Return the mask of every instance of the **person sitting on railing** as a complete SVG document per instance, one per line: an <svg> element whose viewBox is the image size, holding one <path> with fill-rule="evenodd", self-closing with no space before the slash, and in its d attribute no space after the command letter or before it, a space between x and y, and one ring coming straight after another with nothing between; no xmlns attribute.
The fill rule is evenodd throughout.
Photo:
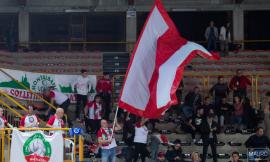
<svg viewBox="0 0 270 162"><path fill-rule="evenodd" d="M34 110L33 106L29 105L28 108L28 114L27 114L21 118L20 123L20 127L25 128L37 128L39 125L39 121L38 117L34 114Z"/></svg>
<svg viewBox="0 0 270 162"><path fill-rule="evenodd" d="M52 128L64 128L64 122L62 118L63 118L64 114L64 109L60 108L57 108L56 111L55 115L52 115L46 125L47 127ZM62 131L50 131L50 135L51 135L56 132L59 132L63 134L65 133Z"/></svg>
<svg viewBox="0 0 270 162"><path fill-rule="evenodd" d="M53 105L57 105L55 106L63 108L66 113L68 114L67 111L68 113L68 108L70 104L70 101L67 95L64 94L53 89L56 88L52 86L50 87L45 89L44 92L45 97L49 97L50 101L50 103ZM49 107L46 113L46 115L51 116L53 114L54 110L50 107ZM68 123L69 127L72 127L72 123L69 116L68 117Z"/></svg>
<svg viewBox="0 0 270 162"><path fill-rule="evenodd" d="M0 129L3 128L5 128L7 126L11 128L14 126L10 125L3 114L3 110L4 112L3 108L0 107Z"/></svg>
<svg viewBox="0 0 270 162"><path fill-rule="evenodd" d="M268 138L265 134L264 136L264 129L262 127L258 127L256 130L256 134L249 137L247 141L245 142L245 146L248 148L268 148L266 147L270 148L270 143L269 136Z"/></svg>

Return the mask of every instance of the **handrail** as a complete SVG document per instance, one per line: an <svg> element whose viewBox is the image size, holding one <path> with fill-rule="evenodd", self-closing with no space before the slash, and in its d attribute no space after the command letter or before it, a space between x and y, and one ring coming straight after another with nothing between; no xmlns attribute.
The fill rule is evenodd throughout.
<svg viewBox="0 0 270 162"><path fill-rule="evenodd" d="M49 106L56 110L57 108L42 97L36 93L34 92L23 84L21 83L16 79L2 69L0 67L0 71L2 72L13 80L22 87L24 88L39 99L40 99L44 102Z"/></svg>
<svg viewBox="0 0 270 162"><path fill-rule="evenodd" d="M11 147L11 141L12 139L10 135L11 135L11 131L16 130L14 129L21 131L68 131L72 128L0 128L0 133L1 149L1 153L2 155L0 161L3 162L8 159L9 162ZM78 143L79 146L79 156L78 154L79 161L84 161L84 157L83 150L84 143L82 135L79 135L79 139L77 143L76 136L74 135L73 134L71 138L63 138L66 139L72 139L74 142L74 159L72 160L63 160L66 162L75 162L77 158L76 147ZM6 160L4 156L5 151L4 147L5 147L7 141L8 152L8 156ZM8 139L6 140L5 141L5 136Z"/></svg>
<svg viewBox="0 0 270 162"><path fill-rule="evenodd" d="M10 101L14 103L14 104L18 106L23 110L26 112L28 112L28 109L26 108L17 101L10 96L2 90L0 90L0 94L4 96ZM40 120L42 123L46 123L46 122L40 119Z"/></svg>
<svg viewBox="0 0 270 162"><path fill-rule="evenodd" d="M17 42L15 43L21 45L30 44L135 44L135 42L127 41L56 41L29 41L27 42ZM252 40L234 40L231 42L240 43L259 43L270 42L270 40L268 39L256 39ZM205 43L208 41L202 40L198 40L200 41L195 41L193 42L201 43ZM0 42L0 44L4 44L7 42Z"/></svg>
<svg viewBox="0 0 270 162"><path fill-rule="evenodd" d="M2 100L0 98L0 104L1 104L7 108L15 114L20 117L22 117L22 115L18 112L12 108Z"/></svg>
<svg viewBox="0 0 270 162"><path fill-rule="evenodd" d="M50 131L68 131L72 128L4 128L0 129L1 130L14 130L14 129L22 131L33 131L37 130Z"/></svg>

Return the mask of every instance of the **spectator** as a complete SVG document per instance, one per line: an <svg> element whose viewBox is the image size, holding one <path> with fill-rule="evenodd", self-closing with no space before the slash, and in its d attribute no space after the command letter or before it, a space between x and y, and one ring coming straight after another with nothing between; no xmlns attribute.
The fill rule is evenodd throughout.
<svg viewBox="0 0 270 162"><path fill-rule="evenodd" d="M126 113L125 117L125 121L123 125L123 136L122 140L129 146L133 145L133 143L135 132L135 128L134 124L136 119L135 115L131 114L129 113L130 112Z"/></svg>
<svg viewBox="0 0 270 162"><path fill-rule="evenodd" d="M248 130L249 129L253 129L257 127L259 122L257 118L257 112L256 108L253 108L249 99L247 98L246 97L243 101L244 114L243 115L243 122L245 126L246 124Z"/></svg>
<svg viewBox="0 0 270 162"><path fill-rule="evenodd" d="M227 102L227 98L225 96L223 99L222 97L221 103L218 107L219 125L220 123L221 129L222 129L228 125L231 125L231 116L234 109L234 107L230 104Z"/></svg>
<svg viewBox="0 0 270 162"><path fill-rule="evenodd" d="M167 151L165 156L168 161L169 162L184 162L184 157L182 153L181 142L181 140L177 139L174 142L174 146L170 147L168 151Z"/></svg>
<svg viewBox="0 0 270 162"><path fill-rule="evenodd" d="M29 104L28 108L28 112L27 115L23 116L20 121L20 127L25 128L37 128L39 126L39 122L40 122L38 118L34 113L34 109L32 105L31 107Z"/></svg>
<svg viewBox="0 0 270 162"><path fill-rule="evenodd" d="M199 87L194 87L193 91L190 92L186 95L184 103L182 110L186 118L193 116L194 113L197 108L197 107L201 106L202 99L201 98L200 91Z"/></svg>
<svg viewBox="0 0 270 162"><path fill-rule="evenodd" d="M85 107L85 113L86 119L85 124L86 132L89 133L89 126L91 127L92 131L93 134L97 133L97 132L100 128L100 124L103 108L101 98L99 95L96 95L93 102L88 102Z"/></svg>
<svg viewBox="0 0 270 162"><path fill-rule="evenodd" d="M182 129L187 133L190 133L191 134L193 143L197 142L196 141L195 137L196 133L196 128L194 124L195 122L194 123L192 117L189 117L186 122L182 125Z"/></svg>
<svg viewBox="0 0 270 162"><path fill-rule="evenodd" d="M249 137L247 141L245 142L245 146L248 148L268 148L266 147L270 148L270 142L269 137L265 136L264 133L264 129L262 127L258 127L256 130L256 134Z"/></svg>
<svg viewBox="0 0 270 162"><path fill-rule="evenodd" d="M266 93L266 97L265 101L266 99L264 106L264 120L263 124L264 122L265 132L266 136L270 137L270 91Z"/></svg>
<svg viewBox="0 0 270 162"><path fill-rule="evenodd" d="M201 162L200 156L198 152L192 152L191 157L192 162Z"/></svg>
<svg viewBox="0 0 270 162"><path fill-rule="evenodd" d="M151 162L156 162L159 154L160 154L164 152L159 152L158 154L159 148L159 146L161 142L159 138L160 135L157 129L153 129L152 134L150 139L151 143L150 149L151 147Z"/></svg>
<svg viewBox="0 0 270 162"><path fill-rule="evenodd" d="M229 44L231 41L231 27L230 23L227 23L226 26L222 26L220 30L219 41L220 39L220 48L221 52L225 53L226 54L228 53L229 49Z"/></svg>
<svg viewBox="0 0 270 162"><path fill-rule="evenodd" d="M11 128L14 126L10 125L3 114L3 108L0 107L0 128L5 128L7 126Z"/></svg>
<svg viewBox="0 0 270 162"><path fill-rule="evenodd" d="M44 95L49 98L50 102L52 105L56 105L56 107L60 107L63 108L66 113L69 114L68 112L68 108L70 104L70 101L67 95L64 94L55 90L54 91L54 87L50 87L44 90ZM46 113L46 115L51 116L49 115L53 114L54 110L50 107L49 107ZM69 127L72 127L72 123L69 115L68 117L68 121Z"/></svg>
<svg viewBox="0 0 270 162"><path fill-rule="evenodd" d="M239 153L237 152L233 152L231 156L231 161L228 162L241 162L243 161L239 160L240 156L239 158Z"/></svg>
<svg viewBox="0 0 270 162"><path fill-rule="evenodd" d="M215 106L211 103L211 98L208 96L204 98L204 104L200 107L204 109L204 113L205 117L208 116L209 113L211 112L215 114L216 114Z"/></svg>
<svg viewBox="0 0 270 162"><path fill-rule="evenodd" d="M113 136L113 128L111 127L109 127L108 122L105 120L101 120L101 127L97 133L98 141L101 147L101 162L115 162L116 156L116 149L117 145L114 137ZM122 129L118 123L116 121L116 124L114 130L117 131L121 130Z"/></svg>
<svg viewBox="0 0 270 162"><path fill-rule="evenodd" d="M234 104L233 119L234 126L237 130L241 130L241 129L243 126L243 116L244 112L243 101L240 97L236 96L234 98Z"/></svg>
<svg viewBox="0 0 270 162"><path fill-rule="evenodd" d="M136 162L138 160L139 154L142 162L145 162L145 159L148 154L147 146L147 142L148 130L145 124L149 120L145 119L141 119L141 117L137 123L136 122L135 129L135 134L134 139L135 151L134 160L132 161Z"/></svg>
<svg viewBox="0 0 270 162"><path fill-rule="evenodd" d="M208 27L206 29L205 33L205 37L207 41L207 49L210 51L216 51L217 47L216 49L216 45L218 37L218 31L217 27L214 26L214 21L210 21L210 23Z"/></svg>
<svg viewBox="0 0 270 162"><path fill-rule="evenodd" d="M111 110L111 102L112 86L112 82L111 82L109 74L105 73L102 79L98 80L96 88L98 94L102 97L104 104L105 111L104 116L105 119L109 120L109 118Z"/></svg>
<svg viewBox="0 0 270 162"><path fill-rule="evenodd" d="M206 162L208 147L210 144L213 156L213 161L216 162L217 162L217 158L216 147L217 140L218 124L213 120L214 118L214 114L209 114L206 119L204 119L201 125L201 130L203 142L203 158L202 162Z"/></svg>
<svg viewBox="0 0 270 162"><path fill-rule="evenodd" d="M182 101L182 94L184 86L183 80L182 79L176 91L177 101L178 99L178 104L180 105Z"/></svg>
<svg viewBox="0 0 270 162"><path fill-rule="evenodd" d="M197 111L196 116L193 117L193 123L191 123L195 126L196 132L197 133L200 135L200 140L197 141L202 142L200 129L202 121L204 120L204 109L202 108L198 108ZM194 140L193 141L194 143Z"/></svg>
<svg viewBox="0 0 270 162"><path fill-rule="evenodd" d="M76 94L76 117L77 121L80 121L80 115L82 110L86 105L88 98L88 92L90 91L91 87L92 86L90 81L88 77L87 70L83 69L81 70L81 74L77 79L74 84L74 91Z"/></svg>
<svg viewBox="0 0 270 162"><path fill-rule="evenodd" d="M218 77L218 82L209 90L211 91L209 91L212 96L214 96L214 103L215 107L219 106L221 103L222 98L227 97L229 93L229 89L227 83L224 83L224 78L221 76Z"/></svg>
<svg viewBox="0 0 270 162"><path fill-rule="evenodd" d="M236 72L236 76L234 76L231 80L229 86L231 90L232 88L233 92L233 96L235 96L246 97L247 95L247 87L252 84L251 83L250 81L246 76L242 75L241 69L240 71L239 68Z"/></svg>
<svg viewBox="0 0 270 162"><path fill-rule="evenodd" d="M52 128L64 128L64 121L62 119L64 115L64 109L60 108L58 108L57 107L56 112L55 114L51 116L46 125L47 127ZM58 132L63 134L64 136L64 131L59 130L57 131L50 131L50 135L52 135L54 133Z"/></svg>
<svg viewBox="0 0 270 162"><path fill-rule="evenodd" d="M163 152L159 152L157 156L157 162L165 162L166 161L165 157L165 153ZM155 160L155 162L156 162L156 161Z"/></svg>

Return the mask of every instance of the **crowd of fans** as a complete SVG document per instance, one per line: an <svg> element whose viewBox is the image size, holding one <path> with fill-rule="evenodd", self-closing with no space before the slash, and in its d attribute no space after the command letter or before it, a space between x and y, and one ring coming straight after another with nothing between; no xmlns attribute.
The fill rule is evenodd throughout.
<svg viewBox="0 0 270 162"><path fill-rule="evenodd" d="M264 101L259 108L254 108L251 104L247 94L247 89L251 84L248 78L242 74L240 70L237 70L236 75L231 79L230 83L225 83L222 76L217 78L217 82L209 91L209 95L203 97L199 87L194 87L192 91L188 92L182 102L182 97L184 86L182 81L176 93L179 103L166 113L168 117L175 116L180 122L181 131L191 134L192 142L195 144L202 143L202 156L197 152L191 153L191 158L193 162L205 162L207 158L208 146L210 146L214 162L218 161L216 145L219 140L217 134L224 132L242 132L243 129L250 130L256 128L256 134L252 135L245 143L247 148L270 148L270 143L269 139L270 133L269 125L270 111L270 92L266 93ZM155 124L159 120L150 120L138 117L123 111L119 113L118 118L114 128L109 124L112 108L111 101L112 87L109 75L106 75L97 82L97 94L92 102L87 96L91 86L89 80L87 80L87 70L82 70L81 75L74 84L75 90L77 94L76 119L77 122L84 122L86 133L95 135L101 151L101 162L114 162L117 153L116 149L117 143L114 136L114 131L124 130L122 139L128 147L122 152L126 152L124 156L126 161L136 161L140 158L142 162L146 161L146 157L150 157L152 162L161 162L165 161L172 162L185 162L185 156L182 150L182 143L180 139L176 139L174 142L170 142L167 137L156 128ZM69 98L51 87L44 91L44 96L53 104L60 108L54 110L50 107L45 111L48 118L47 127L56 128L63 128L65 123L64 112L66 113L70 104ZM28 107L28 114L21 118L20 127L30 128L39 127L40 123L39 119L34 113L33 108L30 104ZM0 127L2 128L8 124L3 115L3 109L0 109ZM239 162L239 152L233 152L231 156L232 162ZM159 144L164 144L168 146L167 152L159 152ZM68 126L72 128L73 122L68 115L67 122ZM233 101L229 100L229 94L233 92ZM147 151L149 147L151 152ZM148 144L150 140L150 147Z"/></svg>

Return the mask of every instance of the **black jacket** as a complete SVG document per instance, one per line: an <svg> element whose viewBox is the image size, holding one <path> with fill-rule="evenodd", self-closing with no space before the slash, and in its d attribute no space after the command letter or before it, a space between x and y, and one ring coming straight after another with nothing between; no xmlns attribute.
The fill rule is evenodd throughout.
<svg viewBox="0 0 270 162"><path fill-rule="evenodd" d="M245 143L246 147L249 148L268 148L266 147L270 148L270 141L268 137L266 136L257 136L256 134L251 136L250 136L246 142Z"/></svg>
<svg viewBox="0 0 270 162"><path fill-rule="evenodd" d="M184 155L182 153L182 149L178 150L176 150L173 148L174 149L170 150L167 151L165 156L168 161L169 162L184 162L184 161L183 158L184 160ZM175 156L176 158L177 156L181 158L178 160L174 160Z"/></svg>
<svg viewBox="0 0 270 162"><path fill-rule="evenodd" d="M229 92L229 89L227 84L225 83L222 84L218 83L214 85L210 90L210 95L211 93L213 97L213 93L215 92L215 96L220 97L226 97Z"/></svg>
<svg viewBox="0 0 270 162"><path fill-rule="evenodd" d="M211 132L210 127L211 129L216 128L216 130L214 131L212 131L214 141L217 142L217 133L219 129L218 123L214 121L212 121L212 125L210 126L207 120L207 118L205 118L202 122L201 124L200 131L202 135L202 139L205 140L209 139L211 137L209 137Z"/></svg>

